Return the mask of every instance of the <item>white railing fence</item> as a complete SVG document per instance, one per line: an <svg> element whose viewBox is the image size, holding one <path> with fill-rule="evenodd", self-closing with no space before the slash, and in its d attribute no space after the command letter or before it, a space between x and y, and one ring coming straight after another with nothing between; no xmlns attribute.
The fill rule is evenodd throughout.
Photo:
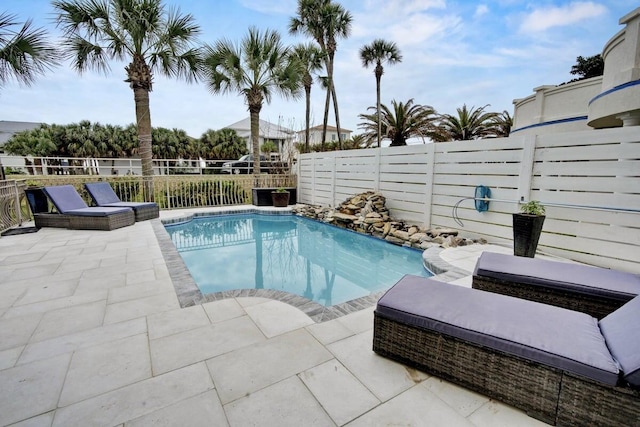
<svg viewBox="0 0 640 427"><path fill-rule="evenodd" d="M154 200L161 209L172 209L239 205L252 203L252 191L253 187L263 188L296 187L296 176L288 174L260 174L257 181L252 175L162 175L153 177ZM26 200L24 190L28 186L73 185L89 206L92 200L84 188L84 183L101 180L109 182L121 200L134 202L151 201L145 194L143 180L141 176L108 177L84 175L34 175L24 179L0 181L0 232L32 219L31 213Z"/></svg>
<svg viewBox="0 0 640 427"><path fill-rule="evenodd" d="M512 212L518 212L518 201L540 200L547 208L547 216L538 250L586 263L640 273L640 127L622 128L532 136L514 136L509 138L443 143L376 149L304 154L300 156L298 175L298 201L302 203L336 206L350 196L363 191L378 190L384 195L393 216L429 226L454 227L470 237L484 237L494 243L512 245ZM489 211L481 213L475 210L473 200L461 201L456 212L463 226L458 225L454 217L454 206L464 198L473 197L477 185L486 185L492 190Z"/></svg>
<svg viewBox="0 0 640 427"><path fill-rule="evenodd" d="M30 220L30 215L26 207L24 189L27 186L24 180L12 180L8 181L0 181L0 232L15 226L22 225L22 222Z"/></svg>

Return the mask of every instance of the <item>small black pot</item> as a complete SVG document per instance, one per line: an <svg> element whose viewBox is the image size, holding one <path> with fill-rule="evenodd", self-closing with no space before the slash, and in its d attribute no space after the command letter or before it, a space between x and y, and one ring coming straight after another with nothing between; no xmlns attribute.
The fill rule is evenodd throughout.
<svg viewBox="0 0 640 427"><path fill-rule="evenodd" d="M284 192L280 192L274 191L272 192L271 192L273 204L274 207L284 207L288 206L289 202L290 194L288 191Z"/></svg>
<svg viewBox="0 0 640 427"><path fill-rule="evenodd" d="M535 254L545 218L545 216L519 213L514 213L513 216L514 253L515 256L529 257L533 258Z"/></svg>

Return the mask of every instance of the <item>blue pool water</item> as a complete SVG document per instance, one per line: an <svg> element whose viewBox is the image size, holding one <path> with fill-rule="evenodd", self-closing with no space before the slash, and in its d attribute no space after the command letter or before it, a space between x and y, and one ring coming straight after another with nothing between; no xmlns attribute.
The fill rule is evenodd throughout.
<svg viewBox="0 0 640 427"><path fill-rule="evenodd" d="M199 217L185 223L165 225L167 231L195 281L203 294L236 289L275 289L300 295L326 306L334 305L387 289L407 273L427 277L432 274L423 267L421 251L394 245L381 240L293 215L240 214L219 216Z"/></svg>

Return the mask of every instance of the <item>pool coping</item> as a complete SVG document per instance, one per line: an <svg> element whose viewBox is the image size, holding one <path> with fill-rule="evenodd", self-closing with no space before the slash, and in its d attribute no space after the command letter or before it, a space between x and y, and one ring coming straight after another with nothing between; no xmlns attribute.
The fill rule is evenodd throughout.
<svg viewBox="0 0 640 427"><path fill-rule="evenodd" d="M256 213L266 215L294 215L290 209L252 209L236 209L196 212L173 218L151 220L151 224L158 242L177 296L181 307L183 308L219 300L240 297L258 297L281 301L299 309L317 323L328 321L374 306L386 290L374 293L342 303L327 307L301 296L282 291L270 289L238 289L207 294L203 294L198 287L166 230L164 224L174 224L189 221L196 217ZM446 282L456 280L469 275L466 271L453 266L442 259L439 255L443 248L433 247L423 252L423 262L426 268L435 274L433 278Z"/></svg>

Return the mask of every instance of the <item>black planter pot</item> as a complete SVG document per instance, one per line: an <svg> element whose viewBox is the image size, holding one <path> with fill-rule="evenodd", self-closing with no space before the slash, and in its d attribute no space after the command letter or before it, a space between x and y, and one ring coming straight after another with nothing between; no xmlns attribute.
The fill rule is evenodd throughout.
<svg viewBox="0 0 640 427"><path fill-rule="evenodd" d="M289 202L290 194L289 192L282 192L275 191L271 192L273 204L274 207L284 207L288 206Z"/></svg>
<svg viewBox="0 0 640 427"><path fill-rule="evenodd" d="M545 218L545 216L518 213L514 213L513 216L514 253L515 256L529 257L533 258L535 254Z"/></svg>

